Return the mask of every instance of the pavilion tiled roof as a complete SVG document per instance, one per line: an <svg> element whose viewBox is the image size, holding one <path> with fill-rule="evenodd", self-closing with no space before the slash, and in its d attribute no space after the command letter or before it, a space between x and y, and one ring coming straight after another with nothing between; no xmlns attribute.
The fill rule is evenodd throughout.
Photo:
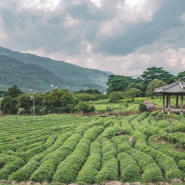
<svg viewBox="0 0 185 185"><path fill-rule="evenodd" d="M182 93L184 92L185 94L185 82L183 82L179 77L178 81L175 82L171 84L157 88L154 89L154 92L159 93Z"/></svg>

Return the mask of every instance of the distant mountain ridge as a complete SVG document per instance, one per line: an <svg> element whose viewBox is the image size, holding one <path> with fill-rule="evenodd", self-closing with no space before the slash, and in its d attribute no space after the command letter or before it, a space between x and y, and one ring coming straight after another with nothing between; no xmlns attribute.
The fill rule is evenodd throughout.
<svg viewBox="0 0 185 185"><path fill-rule="evenodd" d="M10 58L6 60L15 59L27 65L20 64L16 63L15 60L11 60L13 69L9 65L9 69L5 64L4 69L5 70L14 70L15 68L20 72L27 73L31 76L37 76L38 81L41 80L42 82L42 87L40 88L44 91L48 91L45 89L51 89L50 85L54 85L59 87L62 88L67 88L71 91L79 90L80 89L95 88L101 91L106 91L107 87L106 83L108 79L108 76L114 73L103 71L102 71L95 69L82 68L82 67L71 64L61 61L52 60L52 59L31 54L27 53L22 53L14 51L1 47L0 48L0 56L1 54L0 62L6 59L1 60L2 56L6 56ZM19 67L15 67L15 65L13 65L13 61L14 62L19 66ZM24 66L24 70L22 71L20 67L20 66ZM42 71L42 74L39 78L39 71ZM28 86L26 86L22 89L26 90ZM32 63L32 68L27 66L30 64L31 65ZM8 87L8 82L4 86ZM11 79L11 76L9 76L9 79ZM27 67L29 69L25 70ZM47 78L47 74L48 72L48 76ZM50 84L49 86L48 88L48 84ZM35 77L32 78L35 79ZM37 86L40 87L40 85Z"/></svg>

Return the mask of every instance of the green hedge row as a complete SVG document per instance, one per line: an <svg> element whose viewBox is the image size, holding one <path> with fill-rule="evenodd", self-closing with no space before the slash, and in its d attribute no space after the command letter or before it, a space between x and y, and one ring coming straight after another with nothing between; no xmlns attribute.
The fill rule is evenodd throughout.
<svg viewBox="0 0 185 185"><path fill-rule="evenodd" d="M137 120L139 122L140 122L149 116L151 114L148 112L144 112L136 118L134 119Z"/></svg>
<svg viewBox="0 0 185 185"><path fill-rule="evenodd" d="M135 146L135 148L136 148L149 155L154 159L164 173L165 178L166 180L170 180L174 178L178 178L182 179L182 172L179 170L177 165L175 161L172 157L170 157L159 151L155 150L146 144L147 143L141 142L137 142ZM156 136L151 136L150 139L155 137Z"/></svg>
<svg viewBox="0 0 185 185"><path fill-rule="evenodd" d="M62 145L67 138L71 136L73 132L68 132L68 133L60 135L57 139L55 143L49 148L43 152L39 154L38 154L31 158L27 164L22 168L15 172L10 176L10 180L25 181L29 179L34 171L38 169L36 168L39 168L40 164L39 162L48 154L54 151L60 146Z"/></svg>
<svg viewBox="0 0 185 185"><path fill-rule="evenodd" d="M77 182L82 183L88 183L92 184L95 183L96 179L95 178L98 173L98 172L101 168L101 146L100 142L96 141L92 143L91 142L90 150L90 154L87 160L79 173L77 177Z"/></svg>
<svg viewBox="0 0 185 185"><path fill-rule="evenodd" d="M177 162L179 162L181 160L185 160L185 153L181 152L178 151L173 148L173 146L165 143L161 143L156 141L152 138L154 138L154 136L151 136L148 142L149 146L156 150L157 150L171 157Z"/></svg>
<svg viewBox="0 0 185 185"><path fill-rule="evenodd" d="M16 150L16 152L24 152L32 148L34 148L44 144L46 142L36 142L38 143L34 143L30 145L21 147Z"/></svg>
<svg viewBox="0 0 185 185"><path fill-rule="evenodd" d="M59 162L64 160L70 153L72 153L80 139L81 139L81 136L78 134L74 134L65 141L64 144L55 151L54 152L47 155L42 159L40 167L32 174L30 179L33 181L37 182L41 182L45 180L50 181L51 181L54 173L55 173L56 167L59 163Z"/></svg>
<svg viewBox="0 0 185 185"><path fill-rule="evenodd" d="M131 134L133 130L132 126L130 125L129 120L125 119L124 118L121 122L121 126L124 133L125 134L131 135Z"/></svg>
<svg viewBox="0 0 185 185"><path fill-rule="evenodd" d="M88 123L84 123L80 124L81 125L76 128L74 133L79 134L82 136L83 136L84 132L90 128L90 127L94 125L94 123L92 122Z"/></svg>
<svg viewBox="0 0 185 185"><path fill-rule="evenodd" d="M31 158L37 154L38 154L44 151L48 148L52 146L52 145L55 141L57 136L53 135L54 136L50 136L47 140L45 144L34 148L30 149L25 152L19 152L7 151L6 153L9 155L14 155L20 158L26 162L28 162Z"/></svg>
<svg viewBox="0 0 185 185"><path fill-rule="evenodd" d="M48 136L44 137L35 138L30 140L28 140L21 142L15 143L17 142L15 142L11 144L5 144L0 147L0 151L1 153L9 149L10 150L16 151L17 149L24 146L29 146L27 145L33 144L39 142L44 142L50 137Z"/></svg>
<svg viewBox="0 0 185 185"><path fill-rule="evenodd" d="M23 160L15 156L0 154L0 165L2 169L0 171L0 179L8 179L8 175L9 175L13 172L17 170L23 166L25 164Z"/></svg>
<svg viewBox="0 0 185 185"><path fill-rule="evenodd" d="M62 147L62 145L66 139L68 139L73 133L73 131L70 131L66 133L59 136L58 137L54 144L50 147L41 153L36 155L29 160L29 162L34 161L40 162L44 157L58 149L61 145Z"/></svg>
<svg viewBox="0 0 185 185"><path fill-rule="evenodd" d="M118 160L116 159L117 151L114 145L108 139L104 139L104 141L102 143L102 167L101 169L96 176L96 182L100 183L105 181L106 180L118 180Z"/></svg>
<svg viewBox="0 0 185 185"><path fill-rule="evenodd" d="M145 127L147 128L151 126L150 122L150 118L148 117L146 118L139 123L141 124Z"/></svg>
<svg viewBox="0 0 185 185"><path fill-rule="evenodd" d="M17 171L12 174L9 179L10 180L15 180L20 182L21 181L25 181L29 179L32 174L40 165L39 163L35 161L30 161L32 162L29 162L23 167Z"/></svg>
<svg viewBox="0 0 185 185"><path fill-rule="evenodd" d="M123 131L122 127L116 126L112 126L114 127L110 127L104 128L106 129L102 132L103 133L99 135L97 139L97 140L101 140L103 138L108 138L109 139L116 135L117 132L119 131Z"/></svg>
<svg viewBox="0 0 185 185"><path fill-rule="evenodd" d="M179 132L176 132L171 134L164 132L159 134L159 139L165 140L175 144L176 146L181 148L185 148L185 135Z"/></svg>
<svg viewBox="0 0 185 185"><path fill-rule="evenodd" d="M131 138L127 135L118 135L120 136L116 136L112 137L112 140L116 146L117 147L119 146L117 145L123 144L121 143L126 142L130 145L133 146L133 142L129 142L129 138Z"/></svg>
<svg viewBox="0 0 185 185"><path fill-rule="evenodd" d="M135 182L140 181L141 172L140 168L136 162L132 157L127 154L123 152L121 153L119 153L117 157L120 164L121 181L124 182Z"/></svg>
<svg viewBox="0 0 185 185"><path fill-rule="evenodd" d="M133 157L133 158L138 164L143 172L142 177L141 175L141 180L144 182L151 182L162 181L163 179L162 172L158 166L152 158L152 157L138 150L134 149L130 149L125 152ZM138 143L137 141L136 145Z"/></svg>
<svg viewBox="0 0 185 185"><path fill-rule="evenodd" d="M113 126L121 127L120 122L122 121L114 121Z"/></svg>
<svg viewBox="0 0 185 185"><path fill-rule="evenodd" d="M73 153L69 155L66 159L59 164L55 173L53 176L53 181L56 182L60 182L69 183L74 182L81 168L84 164L89 153L89 151L90 143L94 141L97 137L103 130L103 127L98 126L94 126L85 132L83 137L78 144L75 149Z"/></svg>
<svg viewBox="0 0 185 185"><path fill-rule="evenodd" d="M108 119L110 120L105 121L103 126L105 127L103 128L106 128L110 125L113 120L112 119Z"/></svg>
<svg viewBox="0 0 185 185"><path fill-rule="evenodd" d="M135 119L132 121L131 120L131 125L135 131L142 133L148 137L150 136L150 133L146 127L145 127L141 124Z"/></svg>

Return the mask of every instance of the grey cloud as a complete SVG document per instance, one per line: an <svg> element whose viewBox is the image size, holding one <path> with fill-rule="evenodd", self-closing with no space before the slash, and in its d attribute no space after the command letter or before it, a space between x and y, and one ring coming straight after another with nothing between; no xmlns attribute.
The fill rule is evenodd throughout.
<svg viewBox="0 0 185 185"><path fill-rule="evenodd" d="M59 58L62 60L73 58L77 58L78 62L76 64L87 67L87 59L91 58L99 69L106 70L113 70L114 73L122 74L122 71L128 70L128 73L135 70L135 74L150 66L155 62L155 66L162 65L168 69L168 64L163 62L163 57L160 53L170 48L178 51L179 48L184 48L185 36L184 37L185 25L185 21L181 18L184 13L185 1L181 0L176 1L172 0L148 0L145 6L144 13L147 9L153 11L152 20L147 20L140 10L132 14L126 7L125 1L121 0L101 0L102 7L98 7L88 0L82 0L75 4L74 1L62 0L55 10L39 10L36 8L23 8L22 5L23 0L12 1L8 0L0 4L0 20L2 19L3 32L7 34L7 38L1 46L20 51L37 51L42 50L45 56L50 56L55 53L65 53L65 58ZM86 50L88 43L91 47L91 52L87 55ZM105 60L109 58L117 55L120 59ZM152 57L151 61L146 61L146 57ZM126 66L123 70L120 66ZM130 52L134 56L129 56ZM130 63L128 66L128 60Z"/></svg>

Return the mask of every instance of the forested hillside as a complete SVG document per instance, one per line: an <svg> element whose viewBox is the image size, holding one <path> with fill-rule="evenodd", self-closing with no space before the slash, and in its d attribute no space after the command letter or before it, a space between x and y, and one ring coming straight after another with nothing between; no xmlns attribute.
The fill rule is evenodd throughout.
<svg viewBox="0 0 185 185"><path fill-rule="evenodd" d="M97 88L103 91L104 89L103 87L98 85L92 84L86 84L76 85L76 83L66 79L62 79L58 77L48 70L44 68L34 64L26 64L20 61L6 56L0 55L0 89L5 90L15 84L23 91L28 93L30 88L34 91L40 91L44 92L53 90L51 89L53 88L49 85L53 85L56 87L60 89L69 88L69 90L77 89L81 89L85 87L90 87Z"/></svg>
<svg viewBox="0 0 185 185"><path fill-rule="evenodd" d="M68 82L70 81L75 84L79 90L78 86L82 86L84 88L86 87L91 88L95 88L101 91L106 90L107 86L106 83L110 74L110 72L105 72L94 69L82 68L82 67L67 63L62 61L58 61L43 57L27 53L23 53L12 51L8 49L1 47L0 48L0 55L5 55L23 62L23 63L28 64L34 64L46 69L52 73L59 78L68 81L67 83L69 87L70 85Z"/></svg>

